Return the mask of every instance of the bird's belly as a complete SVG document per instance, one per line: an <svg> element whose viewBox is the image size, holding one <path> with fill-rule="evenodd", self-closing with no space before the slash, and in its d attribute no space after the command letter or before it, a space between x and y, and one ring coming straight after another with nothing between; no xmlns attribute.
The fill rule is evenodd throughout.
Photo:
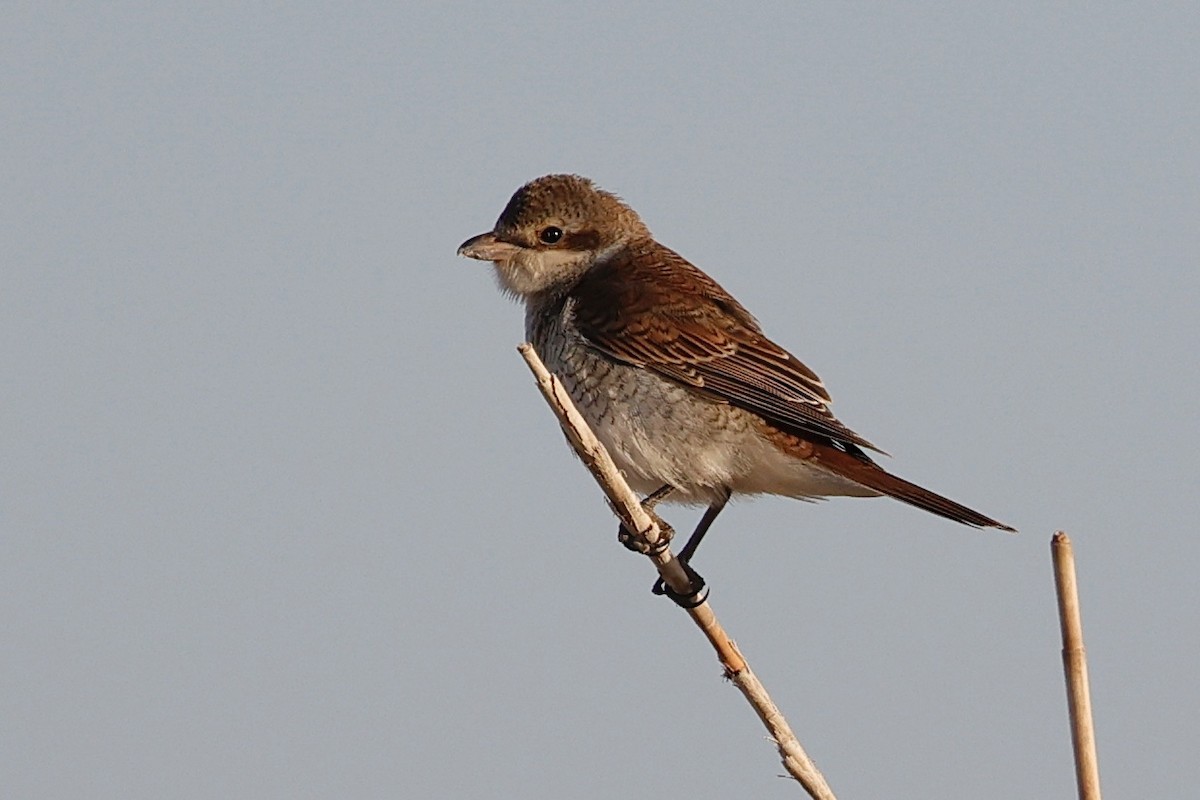
<svg viewBox="0 0 1200 800"><path fill-rule="evenodd" d="M785 453L759 433L760 422L753 415L725 403L711 400L642 368L612 362L583 345L555 337L538 348L549 369L559 377L578 408L635 491L646 494L668 484L678 489L669 499L678 502L708 504L727 487L740 494L777 494L800 498L846 495L873 496L876 492Z"/></svg>

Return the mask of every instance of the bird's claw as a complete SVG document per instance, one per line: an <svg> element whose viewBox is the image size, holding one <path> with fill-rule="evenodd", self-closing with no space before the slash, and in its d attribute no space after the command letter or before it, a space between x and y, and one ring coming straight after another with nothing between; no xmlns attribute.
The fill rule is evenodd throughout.
<svg viewBox="0 0 1200 800"><path fill-rule="evenodd" d="M707 600L709 592L705 581L686 561L680 560L680 564L683 568L689 580L689 586L685 592L677 592L660 577L651 588L653 594L667 597L682 608L687 609L694 608L702 604Z"/></svg>
<svg viewBox="0 0 1200 800"><path fill-rule="evenodd" d="M623 523L619 526L618 535L619 542L628 549L634 552L650 556L658 555L665 551L669 546L674 534L673 528L654 512L647 510L657 524L659 531L659 538L651 544L644 531L632 531Z"/></svg>
<svg viewBox="0 0 1200 800"><path fill-rule="evenodd" d="M659 538L652 544L648 539L645 531L632 531L622 522L618 531L618 541L631 551L651 556L659 555L667 549L674 535L674 529L668 524L654 511L654 507L674 491L673 487L664 485L641 501L640 506L653 520L659 528Z"/></svg>
<svg viewBox="0 0 1200 800"><path fill-rule="evenodd" d="M676 591L660 577L650 589L654 595L666 595L679 606L685 608L694 608L708 599L708 585L697 571L691 569L691 565L680 559L679 564L688 575L688 589L684 591Z"/></svg>

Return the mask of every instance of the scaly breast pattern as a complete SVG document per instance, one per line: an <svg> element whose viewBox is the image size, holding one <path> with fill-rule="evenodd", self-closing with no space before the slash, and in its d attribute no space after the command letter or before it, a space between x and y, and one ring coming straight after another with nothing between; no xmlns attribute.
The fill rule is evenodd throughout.
<svg viewBox="0 0 1200 800"><path fill-rule="evenodd" d="M753 416L729 405L708 400L645 369L614 362L599 353L584 341L573 325L570 301L555 308L529 308L526 320L527 335L552 373L559 377L579 409L636 491L648 493L667 483L680 490L672 500L709 503L725 485L744 492L779 491L774 485L759 486L762 468L787 460L756 431Z"/></svg>

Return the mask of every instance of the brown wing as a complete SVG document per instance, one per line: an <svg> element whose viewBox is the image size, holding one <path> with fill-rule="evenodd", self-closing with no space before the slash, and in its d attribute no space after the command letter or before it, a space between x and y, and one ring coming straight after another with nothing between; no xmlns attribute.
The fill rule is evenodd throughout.
<svg viewBox="0 0 1200 800"><path fill-rule="evenodd" d="M756 414L786 432L848 445L880 450L836 419L829 409L830 397L820 379L794 356L768 339L750 314L718 284L679 255L649 239L633 245L590 272L572 292L576 323L587 341L610 357L646 368L691 387L704 394Z"/></svg>

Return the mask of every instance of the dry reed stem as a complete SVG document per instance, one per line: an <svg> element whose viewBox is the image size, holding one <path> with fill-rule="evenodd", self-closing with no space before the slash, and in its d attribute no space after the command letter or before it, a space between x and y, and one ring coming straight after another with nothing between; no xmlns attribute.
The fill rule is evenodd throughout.
<svg viewBox="0 0 1200 800"><path fill-rule="evenodd" d="M1086 659L1072 546L1066 534L1060 530L1052 538L1051 547L1058 607L1063 645L1062 654L1067 691L1072 743L1074 755L1079 800L1097 800L1101 798L1095 736L1092 716Z"/></svg>
<svg viewBox="0 0 1200 800"><path fill-rule="evenodd" d="M544 397L558 418L568 439L604 492L613 511L628 529L641 532L652 545L662 536L656 523L641 507L639 498L630 488L606 451L577 410L561 383L550 374L531 345L526 343L517 347L534 375ZM785 768L804 788L813 800L836 800L832 791L795 736L787 722L717 619L706 600L696 607L686 611L714 648L728 678L744 695L764 724L777 748ZM688 576L670 550L649 556L665 581L675 592L686 593L691 585Z"/></svg>

